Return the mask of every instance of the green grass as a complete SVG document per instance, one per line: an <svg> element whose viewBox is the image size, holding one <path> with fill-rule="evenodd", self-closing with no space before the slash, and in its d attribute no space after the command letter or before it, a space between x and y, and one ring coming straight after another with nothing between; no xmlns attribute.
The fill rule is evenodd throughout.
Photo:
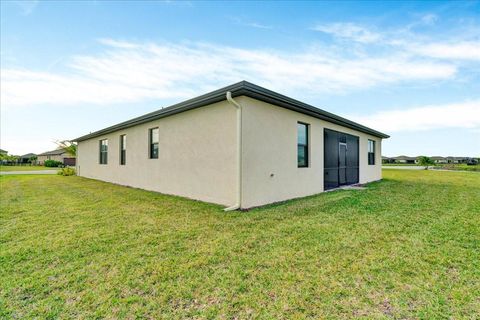
<svg viewBox="0 0 480 320"><path fill-rule="evenodd" d="M7 166L3 165L1 166L0 167L0 171L8 172L9 171L29 171L48 170L58 170L58 168L51 168L43 166L29 166L31 165L25 166Z"/></svg>
<svg viewBox="0 0 480 320"><path fill-rule="evenodd" d="M449 170L468 171L480 171L480 164L475 165L459 164L439 164L434 167L436 167L440 169Z"/></svg>
<svg viewBox="0 0 480 320"><path fill-rule="evenodd" d="M46 176L1 176L0 247L0 318L39 319L76 318L222 318L289 319L293 318L434 319L480 319L480 175L474 173L386 170L383 181L369 184L367 190L336 191L243 212L223 213L220 206L110 184L78 177Z"/></svg>
<svg viewBox="0 0 480 320"><path fill-rule="evenodd" d="M438 169L448 170L461 171L480 171L480 164L476 165L458 164L435 164L434 167ZM421 166L418 164L402 164L382 163L382 166L390 167L407 166Z"/></svg>

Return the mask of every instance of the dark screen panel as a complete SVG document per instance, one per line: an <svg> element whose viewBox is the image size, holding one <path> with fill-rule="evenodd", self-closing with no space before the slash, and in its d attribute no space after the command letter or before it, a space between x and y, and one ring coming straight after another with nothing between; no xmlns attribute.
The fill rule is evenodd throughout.
<svg viewBox="0 0 480 320"><path fill-rule="evenodd" d="M351 135L347 135L347 145L348 149L347 156L347 166L350 167L358 167L359 165L358 160L359 162L358 155L359 150L358 141L358 137L353 136Z"/></svg>
<svg viewBox="0 0 480 320"><path fill-rule="evenodd" d="M348 148L347 157L347 173L346 184L354 184L359 182L359 176L358 178L359 168L359 138L351 135L347 135L347 144Z"/></svg>
<svg viewBox="0 0 480 320"><path fill-rule="evenodd" d="M325 190L335 188L339 186L338 181L338 168L333 168L335 169L325 169L324 172L324 188Z"/></svg>
<svg viewBox="0 0 480 320"><path fill-rule="evenodd" d="M324 134L324 169L333 168L338 168L338 133L331 130L325 129Z"/></svg>
<svg viewBox="0 0 480 320"><path fill-rule="evenodd" d="M332 130L324 129L324 188L325 190L337 187L341 185L358 183L359 179L359 138L355 136Z"/></svg>
<svg viewBox="0 0 480 320"><path fill-rule="evenodd" d="M354 184L358 183L359 179L358 174L358 168L347 167L346 176L346 184Z"/></svg>

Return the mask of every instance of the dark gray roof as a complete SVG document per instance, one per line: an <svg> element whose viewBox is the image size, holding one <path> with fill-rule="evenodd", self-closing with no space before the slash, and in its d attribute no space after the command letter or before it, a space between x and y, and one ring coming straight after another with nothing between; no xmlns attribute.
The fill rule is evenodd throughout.
<svg viewBox="0 0 480 320"><path fill-rule="evenodd" d="M65 149L55 149L57 150L49 151L45 152L38 155L39 156L56 155L60 155L66 153Z"/></svg>
<svg viewBox="0 0 480 320"><path fill-rule="evenodd" d="M30 153L20 156L20 158L26 158L28 159L34 156L35 156L37 155L33 153Z"/></svg>
<svg viewBox="0 0 480 320"><path fill-rule="evenodd" d="M81 141L96 137L119 130L186 111L204 106L221 101L226 100L226 92L230 91L233 97L246 96L282 107L308 115L333 123L360 131L375 136L383 138L390 138L385 134L328 112L280 94L248 82L242 81L237 83L171 106L144 115L103 129L74 139L74 141Z"/></svg>
<svg viewBox="0 0 480 320"><path fill-rule="evenodd" d="M0 153L8 153L8 151L1 149L0 148Z"/></svg>
<svg viewBox="0 0 480 320"><path fill-rule="evenodd" d="M402 155L400 156L393 157L390 159L399 160L416 160L417 158L418 157L413 157Z"/></svg>

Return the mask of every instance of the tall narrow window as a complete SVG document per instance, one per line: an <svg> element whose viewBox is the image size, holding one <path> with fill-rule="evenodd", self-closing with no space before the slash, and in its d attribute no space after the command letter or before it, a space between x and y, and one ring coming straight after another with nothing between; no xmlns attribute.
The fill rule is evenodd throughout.
<svg viewBox="0 0 480 320"><path fill-rule="evenodd" d="M120 165L125 165L126 163L126 135L121 135L120 138Z"/></svg>
<svg viewBox="0 0 480 320"><path fill-rule="evenodd" d="M368 164L371 165L375 165L375 141L371 140L368 140Z"/></svg>
<svg viewBox="0 0 480 320"><path fill-rule="evenodd" d="M99 155L100 153L99 159L99 163L102 164L107 164L108 154L108 140L106 139L102 140L100 140L99 145Z"/></svg>
<svg viewBox="0 0 480 320"><path fill-rule="evenodd" d="M297 164L299 168L308 167L308 145L309 141L308 136L308 124L300 123L301 122L297 123Z"/></svg>
<svg viewBox="0 0 480 320"><path fill-rule="evenodd" d="M149 155L150 159L154 159L158 158L158 154L159 134L159 129L157 128L151 128L153 129L149 129Z"/></svg>

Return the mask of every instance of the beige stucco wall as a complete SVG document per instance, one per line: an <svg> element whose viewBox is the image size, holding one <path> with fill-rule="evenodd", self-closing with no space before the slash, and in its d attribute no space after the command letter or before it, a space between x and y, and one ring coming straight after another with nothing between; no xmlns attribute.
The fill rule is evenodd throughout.
<svg viewBox="0 0 480 320"><path fill-rule="evenodd" d="M236 200L236 127L235 108L225 101L185 112L84 141L78 142L77 169L80 176L97 179L124 185L136 187L168 194L173 194L224 205L232 205ZM159 127L159 159L149 159L148 129ZM99 143L100 139L108 139L108 164L104 165L99 164ZM127 134L126 165L120 165L119 139L122 134Z"/></svg>
<svg viewBox="0 0 480 320"><path fill-rule="evenodd" d="M69 157L66 153L64 154L59 155L55 155L41 156L42 155L37 156L37 161L39 164L43 164L45 161L46 160L53 160L63 162L64 158Z"/></svg>
<svg viewBox="0 0 480 320"><path fill-rule="evenodd" d="M229 206L235 204L237 188L236 139L236 110L226 100L212 105L192 110L81 142L78 146L77 163L77 173L82 176L169 194L173 194ZM244 96L235 98L242 106L242 195L241 208L247 208L323 192L323 129L327 128L354 135L359 137L359 159L360 171L359 182L364 183L381 179L381 139L379 138L250 98ZM297 168L297 121L310 124L309 141L309 168ZM159 127L159 159L148 159L148 129ZM99 141L103 139L108 139L108 165L99 165ZM120 165L119 139L122 134L127 134L127 162L125 166ZM368 165L367 152L368 138L376 141L376 154L375 165Z"/></svg>
<svg viewBox="0 0 480 320"><path fill-rule="evenodd" d="M243 129L242 188L242 207L246 208L303 196L324 192L323 183L323 132L324 128L332 129L354 135L359 137L359 161L360 171L359 182L364 183L381 179L381 139L364 133L337 125L312 117L247 97L240 97L235 99L243 106L242 125ZM298 121L310 124L309 163L309 168L297 168L297 125ZM376 140L376 154L375 165L368 165L368 139Z"/></svg>

